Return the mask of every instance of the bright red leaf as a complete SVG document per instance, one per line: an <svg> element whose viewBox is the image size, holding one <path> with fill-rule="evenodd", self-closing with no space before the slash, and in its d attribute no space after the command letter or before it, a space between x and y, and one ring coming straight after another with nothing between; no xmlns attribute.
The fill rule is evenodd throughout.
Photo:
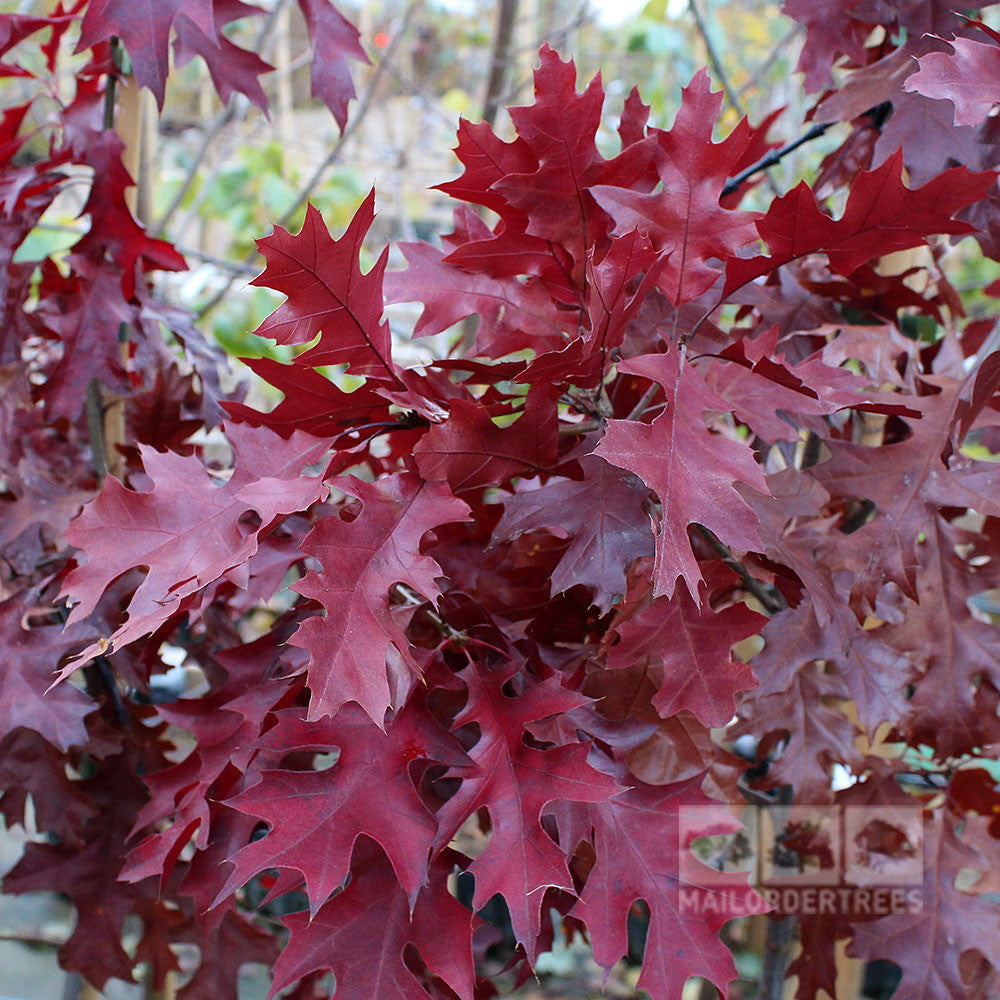
<svg viewBox="0 0 1000 1000"><path fill-rule="evenodd" d="M389 325L382 320L382 277L387 257L384 253L367 274L360 272L359 255L362 242L374 218L374 190L357 211L344 235L338 240L332 239L316 207L309 205L301 231L295 236L278 226L272 235L257 242L268 266L253 283L282 292L288 298L255 332L258 336L272 338L279 344L304 344L319 336L319 341L299 357L299 363L317 366L347 364L352 373L398 383L397 370L392 358Z"/></svg>
<svg viewBox="0 0 1000 1000"><path fill-rule="evenodd" d="M657 283L676 306L694 299L712 287L719 276L719 269L706 263L711 259L727 260L738 248L756 239L755 213L722 208L718 202L749 141L750 131L745 119L720 143L712 143L712 132L721 108L723 92L711 93L708 70L701 70L685 90L672 129L656 132L656 168L662 185L651 194L623 187L597 186L591 190L598 203L616 220L615 233L622 234L636 228L648 234L657 250L670 256Z"/></svg>
<svg viewBox="0 0 1000 1000"><path fill-rule="evenodd" d="M906 188L901 179L902 155L898 151L872 172L861 170L853 183L842 218L835 220L822 211L805 181L774 203L756 227L771 255L729 261L724 297L754 279L805 255L820 252L826 254L834 273L848 275L872 258L925 244L928 234L960 234L972 231L970 224L953 219L958 211L983 197L996 180L993 171L974 173L957 166L917 189Z"/></svg>
<svg viewBox="0 0 1000 1000"><path fill-rule="evenodd" d="M955 107L954 123L959 126L974 126L983 121L1000 98L1000 34L978 20L972 22L990 37L991 43L957 36L946 43L953 49L952 53L932 52L918 58L920 70L907 77L905 87L906 91L915 91L927 97L952 101Z"/></svg>
<svg viewBox="0 0 1000 1000"><path fill-rule="evenodd" d="M618 644L610 648L607 667L612 670L629 667L639 659L648 659L662 671L663 681L651 703L663 718L669 718L681 711L689 711L706 727L725 726L734 715L734 695L757 686L751 667L732 656L730 647L759 631L767 619L741 604L714 612L706 607L699 608L684 590L679 590L672 599L660 597L620 624L612 625L618 636Z"/></svg>

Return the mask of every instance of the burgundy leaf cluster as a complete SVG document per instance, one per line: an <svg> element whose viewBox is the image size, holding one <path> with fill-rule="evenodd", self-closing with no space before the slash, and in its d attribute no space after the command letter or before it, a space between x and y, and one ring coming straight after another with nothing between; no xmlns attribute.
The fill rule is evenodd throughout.
<svg viewBox="0 0 1000 1000"><path fill-rule="evenodd" d="M543 47L531 105L510 109L514 139L465 121L457 134L461 176L439 187L456 202L453 231L439 241L401 245L407 267L387 272L388 249L366 273L358 255L374 218L374 192L336 238L313 207L298 234L279 228L258 243L266 265L256 282L286 296L256 334L295 349L291 362L247 361L284 399L267 413L221 392L215 353L186 314L154 297L149 272L185 266L174 247L146 235L127 209L120 139L102 125L113 35L126 47L137 80L162 98L171 30L177 61L206 54L218 89L260 99L260 60L221 32L248 8L228 2L133 4L81 0L47 18L2 18L3 72L33 76L54 113L41 158L23 156L32 104L7 109L0 124L0 246L0 813L22 824L30 800L39 836L1 883L7 894L54 889L71 897L78 918L59 960L99 987L145 963L157 988L178 965L176 945L196 944L202 958L181 999L234 997L241 963L272 962L274 993L311 998L332 971L336 998L490 998L501 931L510 968L522 980L558 934L584 933L605 969L628 953L630 916L647 924L639 987L656 1000L675 1000L693 974L724 988L737 975L719 911L685 912L681 894L702 884L679 825L684 810L775 801L922 811L924 875L918 911L799 914L798 997L835 996L836 951L900 966L899 1000L991 996L1000 982L996 760L1000 739L1000 632L983 609L1000 586L1000 367L995 316L969 318L942 265L951 240L972 233L990 260L1000 260L994 101L1000 99L996 35L934 0L785 2L808 29L800 67L819 96L814 117L852 123L815 182L766 202L756 174L733 193L726 186L776 144L746 120L716 140L722 100L702 70L685 89L671 128L656 128L635 90L621 108L614 137L599 75L580 89L574 64ZM342 121L349 93L343 56L360 55L356 34L324 0L301 3L317 46L313 85ZM88 167L87 233L57 261L17 253L49 204ZM416 337L458 330L444 358L405 368L384 303L419 302ZM68 102L53 83L59 40L82 19L79 47L92 53ZM124 428L104 484L101 423L114 410ZM176 656L201 685L195 696L162 695ZM23 69L15 46L39 33L45 71ZM888 822L870 850L892 858L906 847ZM132 917L144 928L133 954L121 942Z"/></svg>

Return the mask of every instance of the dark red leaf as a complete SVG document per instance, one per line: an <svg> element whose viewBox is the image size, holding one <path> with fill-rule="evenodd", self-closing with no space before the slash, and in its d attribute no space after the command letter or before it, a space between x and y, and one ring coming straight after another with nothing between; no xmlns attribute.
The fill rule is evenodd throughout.
<svg viewBox="0 0 1000 1000"><path fill-rule="evenodd" d="M702 577L688 540L687 528L690 523L701 523L727 545L746 552L760 547L753 510L734 487L739 481L766 492L766 484L749 448L742 442L709 432L702 415L708 411L725 412L729 405L709 389L690 364L683 364L680 353L672 349L668 353L634 358L618 367L620 371L640 375L661 384L666 395L666 406L650 425L633 420L611 420L596 453L612 464L636 474L657 494L663 509L656 541L656 561L654 571L654 594L669 596L674 592L677 578L682 576L689 593L697 600Z"/></svg>
<svg viewBox="0 0 1000 1000"><path fill-rule="evenodd" d="M444 574L432 557L420 554L421 539L428 531L443 524L467 519L468 505L454 497L445 483L423 483L415 476L404 472L370 484L355 479L335 480L337 488L361 501L363 511L349 523L333 515L321 519L303 543L303 551L320 559L323 569L309 574L295 586L299 592L322 603L326 616L305 620L291 641L309 652L310 720L336 714L343 704L352 700L361 706L378 726L382 726L387 708L404 702L407 691L406 675L398 676L399 663L386 661L391 649L418 676L421 669L410 653L402 622L395 617L389 591L397 584L404 584L422 597L433 601L441 593L437 581Z"/></svg>

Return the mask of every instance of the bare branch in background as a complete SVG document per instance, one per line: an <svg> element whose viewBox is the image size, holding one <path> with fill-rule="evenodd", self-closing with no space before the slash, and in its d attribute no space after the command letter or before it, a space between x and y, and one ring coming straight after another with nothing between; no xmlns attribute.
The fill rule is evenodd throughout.
<svg viewBox="0 0 1000 1000"><path fill-rule="evenodd" d="M706 48L708 58L725 92L727 100L740 116L744 117L746 113L739 96L731 85L718 54L712 41L705 22L695 0L688 0L688 8L691 13L700 36Z"/></svg>
<svg viewBox="0 0 1000 1000"><path fill-rule="evenodd" d="M761 62L750 76L736 92L737 96L741 97L756 86L760 81L770 70L788 44L803 33L800 25L796 23L774 45L767 57Z"/></svg>
<svg viewBox="0 0 1000 1000"><path fill-rule="evenodd" d="M482 120L493 127L505 92L508 85L512 56L512 45L518 8L518 0L500 0L497 10L497 17L490 68L484 98Z"/></svg>
<svg viewBox="0 0 1000 1000"><path fill-rule="evenodd" d="M708 58L723 88L728 101L741 117L746 117L746 112L738 94L731 85L720 58L711 39L708 29L695 0L688 0L688 6L707 51ZM768 175L766 182L775 196L780 193L772 178Z"/></svg>
<svg viewBox="0 0 1000 1000"><path fill-rule="evenodd" d="M181 184L170 203L160 218L150 228L150 236L160 237L186 196L195 180L208 152L218 135L241 114L245 115L249 107L249 102L245 96L235 92L224 109L220 111L206 131ZM253 51L262 52L278 22L280 13L290 0L277 0L273 9L269 12L254 41Z"/></svg>
<svg viewBox="0 0 1000 1000"><path fill-rule="evenodd" d="M373 71L351 119L328 154L316 169L299 193L292 205L274 225L286 227L306 202L329 168L339 161L346 143L364 120L381 81L391 65L395 53L407 33L414 16L424 4L424 0L411 0L407 7L391 40ZM210 313L229 292L236 280L236 275L232 273L224 285L198 312L199 319ZM257 258L255 251L245 257L243 263L248 266Z"/></svg>

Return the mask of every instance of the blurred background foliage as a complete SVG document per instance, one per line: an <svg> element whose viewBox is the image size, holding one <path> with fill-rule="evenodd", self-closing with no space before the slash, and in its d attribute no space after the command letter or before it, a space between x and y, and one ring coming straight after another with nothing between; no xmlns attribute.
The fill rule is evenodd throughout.
<svg viewBox="0 0 1000 1000"><path fill-rule="evenodd" d="M608 96L601 138L609 155L617 149L616 118L628 90L637 85L656 126L670 125L682 87L706 62L729 97L719 130L726 133L744 113L757 123L777 107L786 109L771 128L774 139L791 139L800 127L807 102L793 69L802 40L797 27L780 13L780 3L757 0L517 0L505 77L500 93L488 94L488 77L502 0L373 0L340 6L359 28L372 64L354 71L357 98L344 136L324 106L309 96L309 41L297 7L282 0L259 0L267 14L234 22L228 29L235 42L250 47L263 36L260 55L276 69L260 79L271 106L268 116L239 93L223 106L212 86L208 68L199 58L171 71L163 113L144 102L144 154L138 215L152 232L172 240L188 259L190 272L160 277L160 293L201 315L204 325L233 357L283 354L251 333L279 301L274 293L247 284L262 267L253 242L279 224L296 232L311 200L335 233L346 225L363 196L375 186L379 215L368 241L371 261L389 240L434 239L451 228L451 204L432 187L457 175L452 149L460 116L479 121L491 97L500 108L531 101L531 73L543 40L577 62L581 86L600 70ZM28 259L72 244L80 204L64 197L54 205L20 254ZM823 159L821 142L782 162L773 172L782 191ZM68 89L79 62L70 35L61 62ZM22 0L2 7L28 14L52 8L49 0ZM405 308L390 311L391 323L404 337L412 318ZM24 97L8 91L31 84L16 78L1 81L5 101ZM494 127L506 137L513 131L503 110ZM396 250L388 266L403 266Z"/></svg>

